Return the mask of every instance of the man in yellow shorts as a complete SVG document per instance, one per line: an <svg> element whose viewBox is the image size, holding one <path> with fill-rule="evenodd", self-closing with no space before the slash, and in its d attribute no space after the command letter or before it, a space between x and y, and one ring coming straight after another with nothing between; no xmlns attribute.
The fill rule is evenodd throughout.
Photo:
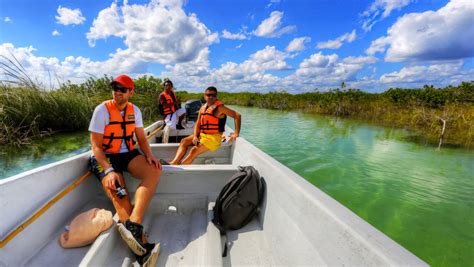
<svg viewBox="0 0 474 267"><path fill-rule="evenodd" d="M182 164L184 165L191 164L197 156L207 151L216 151L220 146L222 141L222 137L225 127L227 116L234 118L235 126L235 131L229 138L230 141L234 141L239 135L241 123L241 115L235 111L224 106L223 103L217 100L217 89L211 86L205 90L204 97L207 103L200 109L194 131L194 134L182 139L175 158L169 164L176 165ZM185 154L189 146L193 146L190 150L189 154L181 161Z"/></svg>

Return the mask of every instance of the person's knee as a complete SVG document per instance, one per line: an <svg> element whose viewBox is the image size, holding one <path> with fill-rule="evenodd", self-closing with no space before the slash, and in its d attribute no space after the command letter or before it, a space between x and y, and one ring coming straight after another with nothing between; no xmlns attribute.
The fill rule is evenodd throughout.
<svg viewBox="0 0 474 267"><path fill-rule="evenodd" d="M180 145L181 145L186 147L191 145L192 143L192 139L189 138L185 138L181 140Z"/></svg>
<svg viewBox="0 0 474 267"><path fill-rule="evenodd" d="M149 174L147 178L148 179L154 184L158 184L160 180L161 173L162 171L160 169L153 167Z"/></svg>

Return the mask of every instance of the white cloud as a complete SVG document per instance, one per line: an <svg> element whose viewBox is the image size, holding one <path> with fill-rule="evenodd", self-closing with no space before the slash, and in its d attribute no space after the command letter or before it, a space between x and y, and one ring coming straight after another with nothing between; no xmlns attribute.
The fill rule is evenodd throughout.
<svg viewBox="0 0 474 267"><path fill-rule="evenodd" d="M371 64L377 61L372 57L348 57L341 60L337 54L325 55L320 52L312 55L308 58L302 61L295 73L293 78L300 80L304 83L313 83L325 85L334 84L338 84L343 81L350 81L355 80L358 72L367 64Z"/></svg>
<svg viewBox="0 0 474 267"><path fill-rule="evenodd" d="M93 24L86 36L91 46L93 46L97 40L114 36L123 38L127 49L122 51L139 61L148 62L155 62L163 64L169 64L187 62L193 61L211 44L219 41L217 33L212 33L197 17L197 15L192 13L187 15L182 8L182 2L178 1L151 1L149 4L141 5L136 4L132 5L125 4L119 8L115 2L109 7L99 12L98 16L94 19Z"/></svg>
<svg viewBox="0 0 474 267"><path fill-rule="evenodd" d="M59 36L60 34L60 32L56 30L55 29L52 33L52 36Z"/></svg>
<svg viewBox="0 0 474 267"><path fill-rule="evenodd" d="M236 33L234 34L226 30L225 29L222 33L221 37L226 39L239 40L244 40L249 38L244 34L242 33Z"/></svg>
<svg viewBox="0 0 474 267"><path fill-rule="evenodd" d="M375 24L380 21L389 16L393 10L399 10L415 0L375 0L370 6L369 8L362 13L362 28L366 31L370 31Z"/></svg>
<svg viewBox="0 0 474 267"><path fill-rule="evenodd" d="M351 43L352 42L356 39L356 32L354 29L351 33L346 33L340 36L333 40L329 40L325 42L318 42L316 47L320 49L336 49L340 48L343 44L345 42Z"/></svg>
<svg viewBox="0 0 474 267"><path fill-rule="evenodd" d="M172 77L173 81L180 88L190 88L200 91L204 87L212 84L225 91L240 91L247 90L254 91L264 88L268 90L272 89L280 80L280 78L266 72L271 71L279 71L292 69L285 60L290 54L277 50L274 46L266 46L266 47L254 53L246 60L241 63L227 62L215 69L210 69L207 54L202 58L201 62L185 63L176 64L172 66L168 65L166 71L160 76L167 77ZM198 73L194 73L200 66L202 70Z"/></svg>
<svg viewBox="0 0 474 267"><path fill-rule="evenodd" d="M270 1L266 6L266 8L269 8L280 3L280 0L270 0Z"/></svg>
<svg viewBox="0 0 474 267"><path fill-rule="evenodd" d="M464 68L464 64L463 60L455 60L457 61L445 62L440 62L432 64L412 65L403 67L398 71L382 74L379 79L364 77L356 81L352 81L347 85L353 88L361 88L370 91L383 91L389 88L419 88L427 84L433 85L437 87L444 87L450 85L457 85L464 81L471 81L474 76L474 69L470 68Z"/></svg>
<svg viewBox="0 0 474 267"><path fill-rule="evenodd" d="M210 71L209 54L210 53L208 48L201 50L199 54L194 60L187 62L174 64L174 65L169 64L165 66L166 70L164 77L178 76L184 79L192 77L203 77L209 75Z"/></svg>
<svg viewBox="0 0 474 267"><path fill-rule="evenodd" d="M401 70L384 74L380 77L380 81L384 83L424 83L427 81L441 81L446 79L451 80L454 76L458 75L460 71L463 64L462 60L457 62L443 63L428 65L419 65L404 67Z"/></svg>
<svg viewBox="0 0 474 267"><path fill-rule="evenodd" d="M311 91L316 88L322 89L338 87L343 80L349 87L367 90L381 91L391 87L418 87L428 83L437 86L444 86L470 80L474 77L474 69L463 69L463 60L435 64L406 66L397 71L384 74L378 79L373 77L357 77L366 66L369 71L372 64L376 62L376 58L369 56L364 56L340 58L335 54L325 55L320 52L312 55L302 61L294 72L286 76L278 76L268 72L275 71L288 71L291 67L285 61L290 54L277 50L274 46L268 46L251 55L248 59L241 63L227 62L215 69L210 69L209 58L209 48L202 50L194 60L184 63L166 65L166 70L159 76L171 78L180 90L201 91L209 85L215 85L219 89L225 91L272 91L282 89L295 93L307 91ZM92 75L100 77L105 74L115 76L124 72L135 78L148 73L147 62L137 61L124 50L118 50L110 59L103 61L94 61L88 58L69 56L61 60L55 57L43 57L35 55L37 51L32 46L24 47L16 47L9 43L0 44L0 55L7 56L14 55L25 68L28 74L48 87L50 82L49 75L53 77L52 81L56 82L55 76L62 81L82 82ZM57 83L52 86L57 88Z"/></svg>
<svg viewBox="0 0 474 267"><path fill-rule="evenodd" d="M12 21L11 20L9 17L5 17L4 20L4 22L8 23Z"/></svg>
<svg viewBox="0 0 474 267"><path fill-rule="evenodd" d="M291 67L285 60L290 57L289 53L283 52L278 50L272 46L266 46L265 48L258 51L253 54L246 60L241 63L227 62L215 69L210 69L200 77L189 76L187 71L178 71L169 67L167 72L162 74L163 77L174 77L173 80L181 88L194 88L199 91L210 85L215 85L219 89L225 91L264 91L285 90L291 92L311 91L315 88L319 88L338 87L342 81L356 81L357 74L366 66L376 62L376 58L370 56L348 57L341 59L336 54L324 55L321 53L314 54L302 61L297 69L291 74L281 77L271 73L273 71L288 71L292 69ZM187 66L192 70L194 66Z"/></svg>
<svg viewBox="0 0 474 267"><path fill-rule="evenodd" d="M238 49L241 48L243 44L244 43L241 43L234 48Z"/></svg>
<svg viewBox="0 0 474 267"><path fill-rule="evenodd" d="M305 43L307 43L311 41L311 38L309 37L298 37L300 38L295 38L290 42L286 48L286 51L289 52L301 51L305 49Z"/></svg>
<svg viewBox="0 0 474 267"><path fill-rule="evenodd" d="M59 15L55 16L56 19L58 24L67 25L74 25L81 24L85 21L85 17L83 17L81 12L79 8L75 9L71 9L64 7L59 6L57 10L58 14Z"/></svg>
<svg viewBox="0 0 474 267"><path fill-rule="evenodd" d="M411 61L446 60L460 59L474 56L474 50L472 44L472 40L474 40L474 6L470 0L452 0L445 6L436 11L429 11L421 13L413 13L407 14L397 20L395 24L387 30L387 35L374 40L366 51L370 55L380 52L386 52L385 56L385 60L390 62Z"/></svg>
<svg viewBox="0 0 474 267"><path fill-rule="evenodd" d="M105 39L111 36L115 36L122 37L125 35L123 18L119 14L117 3L113 2L109 8L104 9L99 12L98 16L94 20L92 26L87 33L86 36L89 42L89 45L93 47L97 39Z"/></svg>
<svg viewBox="0 0 474 267"><path fill-rule="evenodd" d="M146 72L147 66L145 62L137 61L129 55L127 51L118 49L112 57L104 61L94 61L88 58L68 56L62 61L55 57L43 57L35 55L36 49L31 46L16 48L12 43L4 43L0 45L0 54L9 58L13 55L22 65L33 79L43 83L45 86L49 86L49 76L57 77L63 82L70 80L74 82L81 82L93 75L94 76L101 77L105 74L114 76L123 73L127 73L133 76Z"/></svg>
<svg viewBox="0 0 474 267"><path fill-rule="evenodd" d="M284 13L279 11L273 11L270 15L270 17L262 21L261 23L253 33L257 36L262 37L279 37L284 34L290 33L296 30L296 26L292 25L286 26L282 28L281 29L282 23L281 21Z"/></svg>

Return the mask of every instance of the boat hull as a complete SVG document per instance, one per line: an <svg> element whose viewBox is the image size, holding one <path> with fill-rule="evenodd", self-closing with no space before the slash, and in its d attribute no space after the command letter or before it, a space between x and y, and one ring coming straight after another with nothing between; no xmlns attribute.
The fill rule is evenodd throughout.
<svg viewBox="0 0 474 267"><path fill-rule="evenodd" d="M158 266L197 265L263 265L312 265L388 266L393 265L426 266L424 262L366 222L345 207L292 171L242 138L238 138L235 142L226 144L216 152L208 152L200 156L193 166L164 166L159 185L147 210L144 225L150 236L150 240L161 243L161 254L158 261ZM57 240L64 226L78 213L91 207L101 207L112 209L95 177L90 177L59 201L0 250L0 265L12 266L25 265L59 265L108 266L127 265L135 260L114 227L102 234L91 246L66 250L59 247ZM0 181L1 206L8 219L1 222L1 232L2 238L67 185L86 172L87 153ZM242 229L229 232L230 251L226 258L221 257L223 239L211 221L214 201L223 186L239 166L253 165L266 180L267 190L261 211L255 219ZM155 156L169 160L173 157L178 144L156 144L156 138L151 138L150 143ZM125 178L131 195L140 182L127 174ZM158 122L145 129L148 135L160 127ZM32 255L28 259L19 255ZM232 131L228 127L226 135Z"/></svg>

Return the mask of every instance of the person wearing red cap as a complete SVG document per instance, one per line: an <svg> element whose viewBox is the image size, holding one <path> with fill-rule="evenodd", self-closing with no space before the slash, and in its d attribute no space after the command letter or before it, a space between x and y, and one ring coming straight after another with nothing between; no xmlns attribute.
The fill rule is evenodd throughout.
<svg viewBox="0 0 474 267"><path fill-rule="evenodd" d="M111 82L112 94L113 98L98 105L95 109L89 127L92 150L92 154L89 160L89 168L97 177L101 183L107 195L112 201L120 220L117 225L119 232L126 243L135 254L139 265L154 266L156 262L160 248L159 244L148 243L145 238L142 223L145 211L152 197L159 182L162 168L158 160L154 156L144 133L142 115L138 107L129 102L134 92L134 82L128 75L120 75ZM132 206L127 190L123 174L126 171L141 181L134 194L134 206ZM135 147L134 136L144 156Z"/></svg>

